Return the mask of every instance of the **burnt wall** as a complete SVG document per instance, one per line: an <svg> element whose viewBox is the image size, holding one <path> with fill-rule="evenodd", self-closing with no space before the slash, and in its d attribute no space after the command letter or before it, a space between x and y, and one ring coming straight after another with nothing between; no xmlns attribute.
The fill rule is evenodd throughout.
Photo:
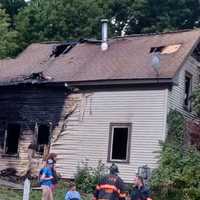
<svg viewBox="0 0 200 200"><path fill-rule="evenodd" d="M0 88L0 158L1 160L0 169L8 167L15 167L21 169L27 165L27 153L28 145L32 142L34 137L33 135L36 122L39 124L44 124L51 123L53 132L56 127L57 132L59 122L64 118L64 110L66 99L68 95L65 88L51 87L32 86L28 85L29 86L22 86L4 87ZM19 151L17 157L9 157L5 155L3 148L4 144L5 130L8 123L19 123L21 127L19 142Z"/></svg>

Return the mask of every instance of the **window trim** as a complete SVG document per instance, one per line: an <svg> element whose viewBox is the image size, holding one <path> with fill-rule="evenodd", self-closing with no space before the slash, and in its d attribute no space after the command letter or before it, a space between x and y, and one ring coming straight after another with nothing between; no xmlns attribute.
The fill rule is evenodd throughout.
<svg viewBox="0 0 200 200"><path fill-rule="evenodd" d="M188 112L192 112L192 104L191 100L192 90L193 85L192 87L193 77L193 75L187 71L185 71L184 80L184 97L183 106L184 110ZM185 89L186 78L189 78L190 80L190 84L191 82L189 92L188 105L185 104L185 91L186 87Z"/></svg>
<svg viewBox="0 0 200 200"><path fill-rule="evenodd" d="M107 162L124 163L129 163L130 161L131 144L131 139L132 127L132 123L110 123L109 134L109 138L108 151ZM127 148L126 153L127 151L126 160L113 159L111 158L112 154L113 135L114 128L128 128L128 135Z"/></svg>

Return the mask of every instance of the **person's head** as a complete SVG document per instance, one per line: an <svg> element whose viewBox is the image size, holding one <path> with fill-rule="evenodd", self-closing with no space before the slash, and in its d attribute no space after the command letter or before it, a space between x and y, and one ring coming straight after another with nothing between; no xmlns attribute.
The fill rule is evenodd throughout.
<svg viewBox="0 0 200 200"><path fill-rule="evenodd" d="M139 187L144 186L144 182L142 177L138 175L136 175L133 180L133 183L134 185Z"/></svg>
<svg viewBox="0 0 200 200"><path fill-rule="evenodd" d="M53 168L54 162L52 159L48 159L46 162L47 167L52 168Z"/></svg>
<svg viewBox="0 0 200 200"><path fill-rule="evenodd" d="M53 163L56 163L57 154L55 153L50 153L47 157L46 159L49 160L47 159L51 159L55 162Z"/></svg>
<svg viewBox="0 0 200 200"><path fill-rule="evenodd" d="M73 184L72 181L69 185L69 190L71 191L75 191L76 190L76 186L74 182Z"/></svg>
<svg viewBox="0 0 200 200"><path fill-rule="evenodd" d="M110 174L117 175L119 172L118 166L114 163L110 166Z"/></svg>

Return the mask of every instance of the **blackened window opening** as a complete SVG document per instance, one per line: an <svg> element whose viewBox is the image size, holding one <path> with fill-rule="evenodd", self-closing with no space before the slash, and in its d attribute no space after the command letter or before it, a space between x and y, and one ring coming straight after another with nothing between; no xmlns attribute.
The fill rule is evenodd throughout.
<svg viewBox="0 0 200 200"><path fill-rule="evenodd" d="M6 140L5 153L8 154L17 154L18 152L18 147L20 132L20 125L18 124L8 124L7 129L7 135Z"/></svg>
<svg viewBox="0 0 200 200"><path fill-rule="evenodd" d="M191 86L192 82L191 83L192 79L190 76L186 75L185 78L185 94L184 105L187 109L188 110L190 111L191 109L191 92L192 86L191 88L192 84Z"/></svg>
<svg viewBox="0 0 200 200"><path fill-rule="evenodd" d="M41 124L43 125L39 125L38 130L37 148L37 152L42 155L43 155L44 151L45 144L46 145L50 144L49 143L50 132L50 128L49 125L45 125Z"/></svg>
<svg viewBox="0 0 200 200"><path fill-rule="evenodd" d="M126 160L127 158L127 153L128 137L128 128L114 128L113 131L113 136L112 153L112 159L115 160L115 159L118 160Z"/></svg>

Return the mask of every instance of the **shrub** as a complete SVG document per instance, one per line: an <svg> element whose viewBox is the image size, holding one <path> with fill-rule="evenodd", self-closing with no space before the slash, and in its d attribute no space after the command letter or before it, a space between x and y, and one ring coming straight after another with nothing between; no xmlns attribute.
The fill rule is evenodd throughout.
<svg viewBox="0 0 200 200"><path fill-rule="evenodd" d="M96 168L93 168L88 166L88 162L86 161L87 162L83 162L82 165L77 167L77 172L75 175L75 182L78 189L83 192L88 193L92 193L94 190L96 185L101 177L106 174L107 170L107 169L104 164L100 161L99 160L98 164Z"/></svg>
<svg viewBox="0 0 200 200"><path fill-rule="evenodd" d="M169 114L170 123L167 125L171 126L169 128L170 134L167 135L171 138L175 138L173 140L168 138L164 144L162 144L162 148L160 156L159 164L159 168L154 171L151 178L150 182L151 188L155 196L154 199L159 200L176 200L180 199L185 200L195 200L200 199L200 167L199 169L200 161L200 152L195 149L189 148L186 149L182 148L183 144L184 132L184 118L182 118L180 113L173 112L171 116Z"/></svg>

